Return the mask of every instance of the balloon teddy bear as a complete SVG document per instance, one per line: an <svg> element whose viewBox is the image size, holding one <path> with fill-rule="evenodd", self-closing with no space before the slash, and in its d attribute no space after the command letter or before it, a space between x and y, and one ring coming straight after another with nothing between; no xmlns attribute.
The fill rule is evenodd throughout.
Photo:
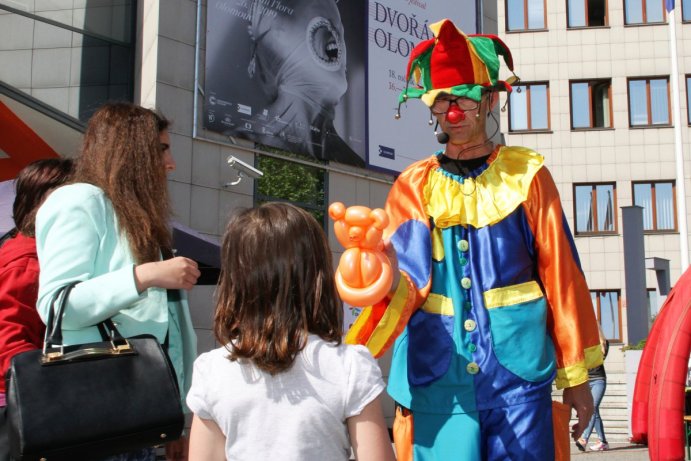
<svg viewBox="0 0 691 461"><path fill-rule="evenodd" d="M334 221L334 231L338 240L345 249L339 263L335 278L338 291L343 301L351 305L361 307L368 306L381 301L385 297L392 285L393 277L390 261L383 251L384 247L382 239L383 230L387 227L389 220L388 216L383 209L372 209L362 206L353 206L346 208L343 203L335 202L329 206L329 215Z"/></svg>

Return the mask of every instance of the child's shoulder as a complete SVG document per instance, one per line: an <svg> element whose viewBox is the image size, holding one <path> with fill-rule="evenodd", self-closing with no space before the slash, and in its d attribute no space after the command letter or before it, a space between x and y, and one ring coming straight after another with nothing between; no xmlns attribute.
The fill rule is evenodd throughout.
<svg viewBox="0 0 691 461"><path fill-rule="evenodd" d="M329 359L336 360L344 366L349 367L355 362L375 364L376 366L376 361L372 356L370 352L365 346L357 345L353 345L342 343L338 344L324 340L316 335L309 335L308 344L305 350L310 354L317 354Z"/></svg>
<svg viewBox="0 0 691 461"><path fill-rule="evenodd" d="M229 350L223 346L218 348L210 350L206 352L202 353L196 358L195 363L199 365L204 365L208 364L212 365L219 362L223 360L228 361Z"/></svg>

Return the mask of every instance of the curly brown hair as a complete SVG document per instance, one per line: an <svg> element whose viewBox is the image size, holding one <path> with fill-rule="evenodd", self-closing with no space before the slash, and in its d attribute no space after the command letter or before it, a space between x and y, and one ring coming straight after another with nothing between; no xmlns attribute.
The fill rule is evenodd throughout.
<svg viewBox="0 0 691 461"><path fill-rule="evenodd" d="M223 237L221 273L217 293L214 329L216 339L228 348L231 360L248 359L265 372L275 374L289 369L298 353L305 347L308 334L314 334L326 341L341 344L343 313L333 276L332 257L325 234L315 219L306 211L286 203L266 203L257 208L245 210L231 220Z"/></svg>
<svg viewBox="0 0 691 461"><path fill-rule="evenodd" d="M54 158L34 161L22 169L17 176L15 183L16 195L13 204L13 219L18 232L26 236L35 237L35 221L36 213L49 192L68 181L73 171L73 163L72 159Z"/></svg>
<svg viewBox="0 0 691 461"><path fill-rule="evenodd" d="M160 133L167 129L170 122L158 113L130 103L118 102L106 104L96 111L88 123L75 175L75 181L93 184L102 189L113 205L120 230L126 237L135 260L138 264L159 260L161 248L170 248L172 239L168 223L171 212L168 194L165 168L163 160L163 149L159 140Z"/></svg>

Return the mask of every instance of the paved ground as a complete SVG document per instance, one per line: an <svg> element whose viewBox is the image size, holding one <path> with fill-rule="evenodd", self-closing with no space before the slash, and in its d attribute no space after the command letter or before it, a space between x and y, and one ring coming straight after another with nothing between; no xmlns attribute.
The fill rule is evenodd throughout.
<svg viewBox="0 0 691 461"><path fill-rule="evenodd" d="M649 458L647 446L639 445L634 445L626 443L613 443L609 445L611 450L599 452L592 451L580 452L575 445L572 445L571 457L573 461L647 461Z"/></svg>
<svg viewBox="0 0 691 461"><path fill-rule="evenodd" d="M582 452L572 443L571 457L572 461L649 461L648 449L647 446L624 443L611 443L609 451L590 451ZM352 455L350 461L356 461Z"/></svg>

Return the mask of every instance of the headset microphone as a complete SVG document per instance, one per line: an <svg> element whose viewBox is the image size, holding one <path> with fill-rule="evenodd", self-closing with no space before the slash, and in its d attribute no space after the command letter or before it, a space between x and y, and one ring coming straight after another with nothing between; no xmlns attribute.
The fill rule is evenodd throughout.
<svg viewBox="0 0 691 461"><path fill-rule="evenodd" d="M448 143L449 139L449 135L446 133L442 131L437 131L438 126L439 128L439 123L437 122L435 126L435 135L437 139L437 140L440 144L444 144Z"/></svg>

